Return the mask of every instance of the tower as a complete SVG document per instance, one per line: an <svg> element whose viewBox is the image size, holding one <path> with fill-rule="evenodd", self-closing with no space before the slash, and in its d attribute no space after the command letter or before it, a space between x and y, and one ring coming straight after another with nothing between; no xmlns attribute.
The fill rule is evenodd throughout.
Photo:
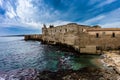
<svg viewBox="0 0 120 80"><path fill-rule="evenodd" d="M47 29L45 24L43 24L42 33L44 35L48 34L47 33Z"/></svg>

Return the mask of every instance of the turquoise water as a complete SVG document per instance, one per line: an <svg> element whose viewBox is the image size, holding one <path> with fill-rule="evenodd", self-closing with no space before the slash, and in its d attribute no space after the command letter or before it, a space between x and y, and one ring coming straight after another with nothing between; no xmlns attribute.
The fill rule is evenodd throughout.
<svg viewBox="0 0 120 80"><path fill-rule="evenodd" d="M66 52L61 50L57 47L52 46L48 45L44 45L37 41L25 41L24 42L23 37L0 37L0 71L7 71L22 68L26 69L27 68L34 68L38 69L42 71L43 70L48 70L55 71L59 69L72 69L76 70L82 68L91 66L94 67L96 66L94 62L92 62L95 58L95 60L99 58L99 56L95 55L82 55L78 57L77 57L73 55L69 55L70 52Z"/></svg>

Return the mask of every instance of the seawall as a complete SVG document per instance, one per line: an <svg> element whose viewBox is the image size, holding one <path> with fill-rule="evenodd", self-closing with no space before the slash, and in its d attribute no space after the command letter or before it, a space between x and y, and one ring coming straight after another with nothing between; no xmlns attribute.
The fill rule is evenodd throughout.
<svg viewBox="0 0 120 80"><path fill-rule="evenodd" d="M97 54L99 53L94 53L90 52L92 53L88 52L89 53L85 52L87 53L82 52L82 53L78 50L80 49L77 49L74 45L70 45L66 43L59 42L51 41L47 41L43 39L44 35L40 34L33 34L31 35L25 35L24 38L25 42L26 41L30 40L39 41L43 44L54 45L52 46L57 46L61 49L65 51L67 51L74 52L76 55L80 53L83 54Z"/></svg>
<svg viewBox="0 0 120 80"><path fill-rule="evenodd" d="M34 34L30 35L25 35L24 38L25 41L29 40L33 40L40 41L42 40L42 35L40 34Z"/></svg>
<svg viewBox="0 0 120 80"><path fill-rule="evenodd" d="M66 45L66 47L72 47L74 50L80 52L78 53L91 54L100 54L104 52L102 51L113 50L119 50L120 48L120 28L102 28L97 26L96 28L96 26L94 27L85 25L81 25L74 23L69 23L69 24L57 26L56 27L49 25L51 26L47 27L46 26L45 24L42 29L42 33L41 35L37 34L33 35L27 35L25 36L25 40L37 40L42 42L43 43L49 44L62 46Z"/></svg>

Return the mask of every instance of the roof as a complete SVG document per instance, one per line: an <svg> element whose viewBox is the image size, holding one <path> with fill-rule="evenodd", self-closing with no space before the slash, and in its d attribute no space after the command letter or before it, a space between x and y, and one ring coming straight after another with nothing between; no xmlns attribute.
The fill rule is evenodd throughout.
<svg viewBox="0 0 120 80"><path fill-rule="evenodd" d="M120 28L92 28L90 29L90 28L86 30L88 31L120 31Z"/></svg>

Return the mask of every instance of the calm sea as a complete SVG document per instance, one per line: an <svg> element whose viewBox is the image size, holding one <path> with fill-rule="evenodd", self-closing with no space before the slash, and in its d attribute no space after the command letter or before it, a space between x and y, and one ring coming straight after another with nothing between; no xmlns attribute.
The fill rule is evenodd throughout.
<svg viewBox="0 0 120 80"><path fill-rule="evenodd" d="M24 69L29 68L35 68L41 70L48 70L55 71L59 69L72 69L76 70L84 67L95 66L96 66L93 60L96 59L100 58L99 57L94 55L82 55L78 57L77 57L73 55L69 55L70 52L61 51L59 48L52 46L48 45L44 45L37 41L25 41L24 42L23 37L0 37L0 71L7 71L22 68Z"/></svg>

